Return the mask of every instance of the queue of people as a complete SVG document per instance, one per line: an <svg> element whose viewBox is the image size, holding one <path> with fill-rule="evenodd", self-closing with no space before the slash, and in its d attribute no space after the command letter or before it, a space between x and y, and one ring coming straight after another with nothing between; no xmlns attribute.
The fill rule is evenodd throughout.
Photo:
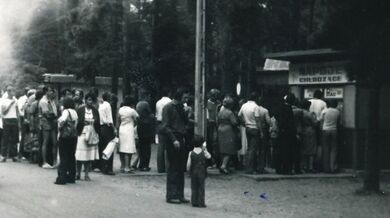
<svg viewBox="0 0 390 218"><path fill-rule="evenodd" d="M211 155L208 167L213 168L218 168L222 174L229 174L232 168L240 169L244 167L247 174L263 174L270 173L274 169L277 174L290 174L313 173L317 172L334 173L338 171L337 159L338 141L338 134L341 120L340 112L337 108L337 101L333 100L326 102L322 100L322 91L315 90L313 99L299 101L292 93L288 94L281 99L279 104L270 110L266 108L256 92L250 94L247 100L243 99L236 103L232 95L227 95L222 98L220 93L216 88L209 91L209 98L207 104L207 148Z"/></svg>

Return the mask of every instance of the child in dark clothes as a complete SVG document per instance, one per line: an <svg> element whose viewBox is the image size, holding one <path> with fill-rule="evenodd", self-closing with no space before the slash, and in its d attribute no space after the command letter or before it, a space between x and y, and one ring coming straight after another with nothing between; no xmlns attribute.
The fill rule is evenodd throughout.
<svg viewBox="0 0 390 218"><path fill-rule="evenodd" d="M190 174L191 178L191 191L192 193L191 198L191 202L193 207L206 207L205 202L205 181L207 173L206 159L210 159L212 157L207 150L203 137L199 136L200 135L195 135L192 141L192 144L195 148L189 153L188 157L187 166L187 170Z"/></svg>

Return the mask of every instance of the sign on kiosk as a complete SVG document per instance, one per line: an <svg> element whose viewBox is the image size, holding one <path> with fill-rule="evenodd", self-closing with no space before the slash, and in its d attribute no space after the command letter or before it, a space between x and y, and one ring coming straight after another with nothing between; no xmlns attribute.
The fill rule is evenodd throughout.
<svg viewBox="0 0 390 218"><path fill-rule="evenodd" d="M329 62L325 63L320 63L300 64L296 64L290 65L289 80L289 84L295 85L312 84L337 84L346 83L350 82L347 76L347 72L345 68L345 62Z"/></svg>
<svg viewBox="0 0 390 218"><path fill-rule="evenodd" d="M336 99L343 98L343 88L326 88L324 93L324 97L330 99Z"/></svg>

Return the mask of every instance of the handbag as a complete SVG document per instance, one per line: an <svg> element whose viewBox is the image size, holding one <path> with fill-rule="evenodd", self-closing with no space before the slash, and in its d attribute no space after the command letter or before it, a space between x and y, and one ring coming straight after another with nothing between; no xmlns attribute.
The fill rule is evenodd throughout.
<svg viewBox="0 0 390 218"><path fill-rule="evenodd" d="M67 110L69 116L68 117L65 121L63 126L60 129L60 138L76 138L77 136L77 132L75 124L75 120L72 119L71 113Z"/></svg>
<svg viewBox="0 0 390 218"><path fill-rule="evenodd" d="M103 152L102 158L105 160L108 160L109 159L116 148L118 144L119 140L117 137L115 138L109 142Z"/></svg>
<svg viewBox="0 0 390 218"><path fill-rule="evenodd" d="M86 139L86 144L89 146L94 146L98 144L99 142L99 136L92 125L88 125L90 126L87 126L86 136L85 141Z"/></svg>

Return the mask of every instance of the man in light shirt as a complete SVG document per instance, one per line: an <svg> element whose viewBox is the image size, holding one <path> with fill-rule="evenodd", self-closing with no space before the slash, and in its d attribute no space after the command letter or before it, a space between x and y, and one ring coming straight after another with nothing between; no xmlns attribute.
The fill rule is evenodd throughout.
<svg viewBox="0 0 390 218"><path fill-rule="evenodd" d="M316 114L317 120L320 120L320 118L322 111L326 108L326 104L325 101L322 100L323 94L320 90L315 90L314 94L313 95L313 99L310 99L311 105L309 110L310 112L314 112Z"/></svg>
<svg viewBox="0 0 390 218"><path fill-rule="evenodd" d="M21 134L21 138L19 148L19 158L23 158L24 156L24 141L27 129L27 125L28 125L25 121L25 112L28 96L27 98L27 94L31 88L27 87L24 90L24 95L19 97L17 104L18 105L19 117L19 123Z"/></svg>
<svg viewBox="0 0 390 218"><path fill-rule="evenodd" d="M166 150L165 145L161 142L160 138L159 130L161 126L162 118L162 113L163 109L166 105L172 101L170 97L169 99L169 95L170 91L166 88L163 88L161 92L162 96L160 100L157 101L156 106L156 113L157 127L157 131L156 144L158 144L157 159L157 169L159 173L162 173L166 171L167 164L166 157Z"/></svg>
<svg viewBox="0 0 390 218"><path fill-rule="evenodd" d="M5 162L7 158L11 158L14 162L18 161L17 156L17 144L19 140L18 119L18 113L17 100L14 95L14 89L12 86L8 86L6 90L6 98L2 98L1 110L3 121L3 133L1 151L3 157L0 161Z"/></svg>
<svg viewBox="0 0 390 218"><path fill-rule="evenodd" d="M256 102L258 95L256 92L252 92L249 97L249 101L242 105L238 115L243 123L245 123L247 139L248 141L248 147L247 172L248 174L263 173L258 170L262 165L259 152L261 146L260 141L263 136L262 127L260 117L261 113L260 109Z"/></svg>
<svg viewBox="0 0 390 218"><path fill-rule="evenodd" d="M110 141L115 138L115 131L113 122L112 109L110 103L109 104L111 94L107 92L103 93L102 98L103 102L99 105L98 112L99 110L100 123L99 148L99 156L102 157L103 153L104 150ZM99 160L100 164L96 167L100 168L100 169L103 174L110 175L114 175L113 168L113 161L114 155L110 155L112 156L107 160L105 160L102 158Z"/></svg>

